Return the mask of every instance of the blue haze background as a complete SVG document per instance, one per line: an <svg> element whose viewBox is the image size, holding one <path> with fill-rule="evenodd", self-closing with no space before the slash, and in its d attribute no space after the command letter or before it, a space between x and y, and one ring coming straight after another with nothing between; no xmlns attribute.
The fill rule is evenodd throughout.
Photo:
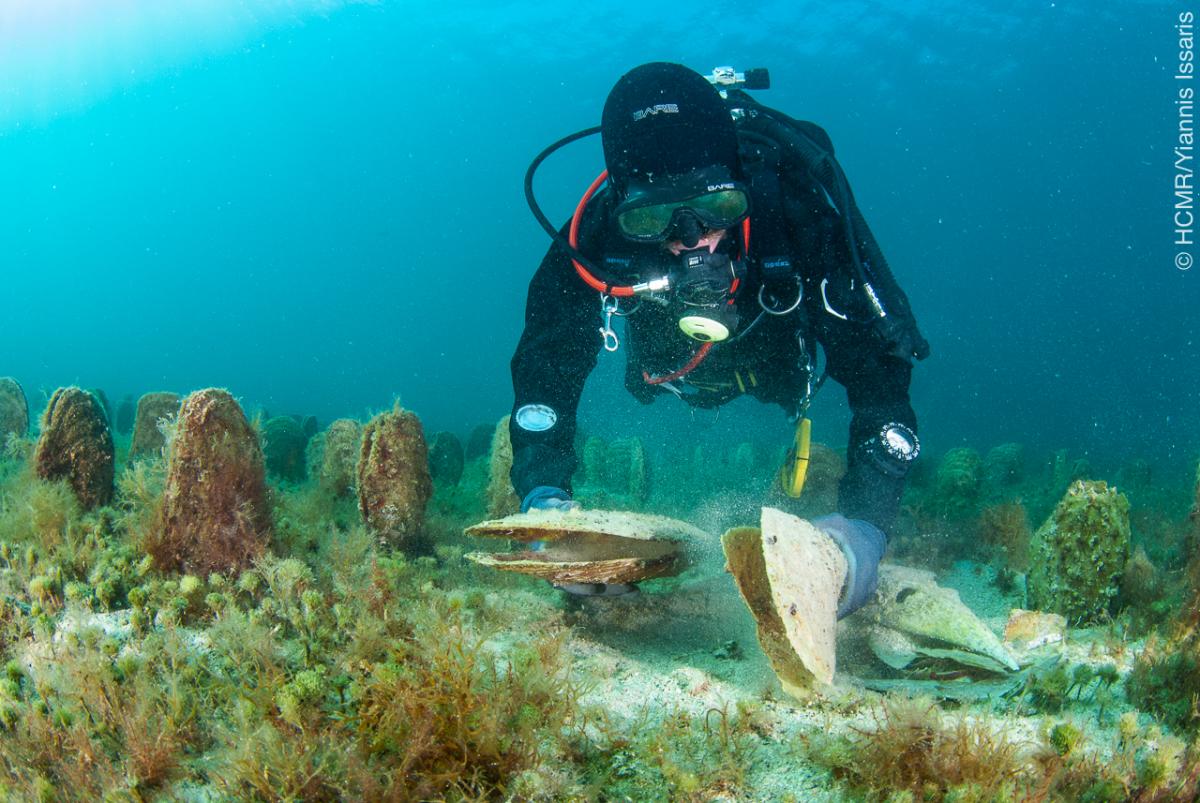
<svg viewBox="0 0 1200 803"><path fill-rule="evenodd" d="M362 416L399 398L433 429L465 430L508 412L508 361L520 332L526 285L548 242L525 208L520 183L529 159L554 138L596 123L606 93L619 74L645 60L672 59L706 72L717 64L770 67L774 86L759 99L828 128L865 213L909 296L935 352L915 373L913 395L929 450L1016 440L1043 449L1066 447L1103 465L1141 455L1180 471L1200 450L1199 269L1181 273L1172 265L1171 182L1175 130L1176 4L1023 2L735 3L448 4L307 2L8 0L0 12L0 255L5 297L0 372L20 378L39 407L41 390L71 383L104 388L114 403L125 393L219 385L269 411ZM680 438L787 438L782 414L745 402L697 417L666 400L642 409L619 388L621 358L607 358L589 384L581 419L587 428ZM576 145L548 164L537 185L546 210L563 220L601 164L598 142ZM845 440L844 393L831 386L816 406L818 437L838 445Z"/></svg>

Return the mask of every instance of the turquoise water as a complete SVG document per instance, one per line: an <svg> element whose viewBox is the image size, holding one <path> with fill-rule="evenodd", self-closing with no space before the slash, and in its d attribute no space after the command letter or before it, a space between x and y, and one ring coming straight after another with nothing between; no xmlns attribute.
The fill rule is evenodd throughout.
<svg viewBox="0 0 1200 803"><path fill-rule="evenodd" d="M73 383L105 389L112 400L150 390L226 386L252 407L332 417L380 409L397 396L435 431L493 421L510 407L508 360L519 334L527 281L548 244L524 206L520 181L529 159L554 138L597 122L606 91L620 74L644 60L677 60L704 72L719 64L770 68L775 86L758 98L829 130L858 197L935 350L914 376L914 403L930 450L1013 440L1085 454L1100 468L1139 456L1182 469L1197 451L1200 422L1200 274L1172 266L1171 179L1176 130L1176 5L1167 3L733 3L451 4L225 1L173 3L9 0L0 11L0 176L0 254L6 302L0 372L21 379L38 409L42 390ZM619 358L605 360L588 387L581 420L593 429L672 433L691 426L736 439L755 429L787 437L778 412L738 402L714 422L662 401L644 410L623 395ZM538 188L551 217L562 220L601 165L598 142L578 145L548 165ZM832 387L817 403L818 438L837 444L845 438L844 394Z"/></svg>

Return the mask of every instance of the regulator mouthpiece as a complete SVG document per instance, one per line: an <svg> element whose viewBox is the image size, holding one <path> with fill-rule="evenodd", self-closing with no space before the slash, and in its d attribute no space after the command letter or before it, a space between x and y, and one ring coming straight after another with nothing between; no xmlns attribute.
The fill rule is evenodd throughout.
<svg viewBox="0 0 1200 803"><path fill-rule="evenodd" d="M674 232L685 248L690 249L696 248L705 233L705 227L698 217L692 212L683 210L676 213L676 223Z"/></svg>
<svg viewBox="0 0 1200 803"><path fill-rule="evenodd" d="M718 342L726 340L731 335L730 328L720 321L715 319L697 315L690 315L679 319L679 327L688 337L701 342Z"/></svg>

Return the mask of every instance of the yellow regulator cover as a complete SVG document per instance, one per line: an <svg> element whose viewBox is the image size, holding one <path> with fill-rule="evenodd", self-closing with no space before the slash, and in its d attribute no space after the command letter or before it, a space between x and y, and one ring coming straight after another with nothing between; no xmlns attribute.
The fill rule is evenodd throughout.
<svg viewBox="0 0 1200 803"><path fill-rule="evenodd" d="M723 324L713 319L701 316L685 316L679 320L679 328L689 337L702 342L719 342L729 338L730 330Z"/></svg>
<svg viewBox="0 0 1200 803"><path fill-rule="evenodd" d="M790 497L796 498L801 495L805 482L809 463L811 436L811 420L804 416L797 424L793 443L781 470L780 478L783 491Z"/></svg>

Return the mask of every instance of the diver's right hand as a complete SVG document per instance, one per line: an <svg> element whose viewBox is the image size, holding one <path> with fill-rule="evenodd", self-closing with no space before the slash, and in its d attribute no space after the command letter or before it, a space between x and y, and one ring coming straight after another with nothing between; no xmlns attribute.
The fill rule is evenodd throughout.
<svg viewBox="0 0 1200 803"><path fill-rule="evenodd" d="M532 510L553 511L563 512L580 508L580 504L572 499L568 492L555 486L537 486L526 495L521 505L521 512L528 512Z"/></svg>
<svg viewBox="0 0 1200 803"><path fill-rule="evenodd" d="M839 599L837 618L842 619L854 612L873 599L878 585L878 568L887 546L887 536L877 527L869 522L859 519L849 519L839 513L815 518L812 523L839 546L847 560L847 577Z"/></svg>

